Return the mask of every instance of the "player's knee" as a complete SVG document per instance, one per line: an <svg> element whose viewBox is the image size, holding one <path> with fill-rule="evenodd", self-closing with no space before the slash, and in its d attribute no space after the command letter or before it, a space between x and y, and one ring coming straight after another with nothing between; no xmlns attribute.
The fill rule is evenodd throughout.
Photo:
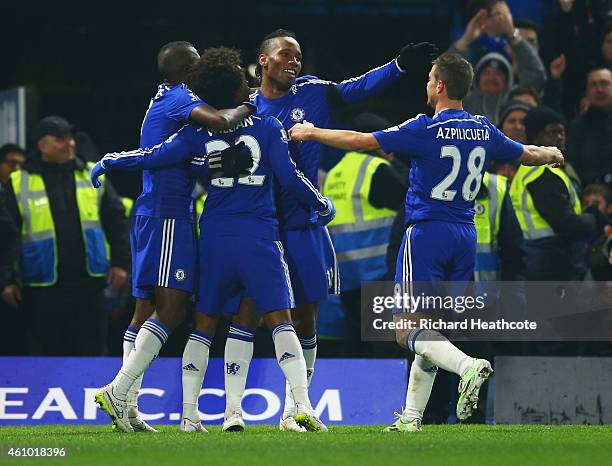
<svg viewBox="0 0 612 466"><path fill-rule="evenodd" d="M310 335L314 333L316 329L316 316L318 307L318 303L305 303L307 304L302 304L293 309L291 313L291 318L296 332L301 335Z"/></svg>
<svg viewBox="0 0 612 466"><path fill-rule="evenodd" d="M137 299L135 307L134 314L131 321L130 326L140 328L145 321L152 315L155 309L155 305L151 300Z"/></svg>

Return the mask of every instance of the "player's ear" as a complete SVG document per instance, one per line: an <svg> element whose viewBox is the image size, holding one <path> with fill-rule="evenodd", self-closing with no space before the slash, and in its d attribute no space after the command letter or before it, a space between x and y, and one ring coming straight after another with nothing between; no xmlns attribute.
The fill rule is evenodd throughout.
<svg viewBox="0 0 612 466"><path fill-rule="evenodd" d="M258 58L258 63L263 67L267 65L268 58L267 55L263 54L260 54Z"/></svg>
<svg viewBox="0 0 612 466"><path fill-rule="evenodd" d="M441 94L445 89L445 83L442 81L438 81L436 85L436 90L438 94Z"/></svg>

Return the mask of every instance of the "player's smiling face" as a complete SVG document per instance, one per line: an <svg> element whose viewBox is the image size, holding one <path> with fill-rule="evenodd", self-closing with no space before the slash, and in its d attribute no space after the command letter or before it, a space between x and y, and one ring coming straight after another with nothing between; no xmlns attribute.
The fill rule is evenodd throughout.
<svg viewBox="0 0 612 466"><path fill-rule="evenodd" d="M275 87L285 90L289 90L300 73L301 69L302 53L298 42L294 39L290 37L279 37L274 40L267 53L260 55L259 61L262 66L262 74L273 83Z"/></svg>

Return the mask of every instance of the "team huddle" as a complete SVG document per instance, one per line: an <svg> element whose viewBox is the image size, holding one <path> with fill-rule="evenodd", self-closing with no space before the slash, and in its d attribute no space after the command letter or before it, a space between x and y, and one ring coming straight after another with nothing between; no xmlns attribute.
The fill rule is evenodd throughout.
<svg viewBox="0 0 612 466"><path fill-rule="evenodd" d="M286 379L285 405L279 424L280 429L300 432L328 430L314 411L307 392L317 359L316 316L319 301L339 292L338 266L326 226L335 216L334 202L318 193L317 174L322 144L346 150L368 151L380 148L404 156L411 162L410 185L406 200L406 232L397 263L396 280L408 292L413 281L471 280L476 252L473 205L488 160L519 160L525 165L561 164L564 158L557 149L522 145L509 139L483 117L467 114L460 105L474 77L470 64L458 56L447 53L437 56L435 46L425 43L404 46L395 60L339 84L312 76L301 76L301 50L293 32L278 29L264 38L260 46L256 72L261 87L249 89L237 50L220 48L206 50L201 57L188 42L167 43L158 53L158 66L163 78L143 120L139 150L106 154L90 173L95 187L102 185L101 175L112 170L143 170L143 190L133 207L131 232L133 293L137 300L134 316L124 336L124 363L113 381L96 393L96 401L111 417L114 428L125 432L156 431L138 416L137 398L143 374L180 321L190 295L196 295L195 326L187 341L182 360L183 407L180 431L206 432L198 415L198 400L208 363L209 349L222 313L233 315L224 354L226 405L222 431L244 430L241 404L253 351L254 333L261 319L271 331L278 363ZM475 410L479 389L492 371L489 361L468 357L438 332L420 329L409 332L397 330L397 343L415 353L409 380L405 410L386 431L415 432L421 430L421 421L438 366L461 376L457 416L464 420ZM371 97L407 73L425 74L429 69L428 104L435 109L435 116L420 115L398 126L374 133L324 129L338 103L352 104ZM196 236L193 192L198 179L205 185L207 195ZM399 308L396 319L405 315Z"/></svg>

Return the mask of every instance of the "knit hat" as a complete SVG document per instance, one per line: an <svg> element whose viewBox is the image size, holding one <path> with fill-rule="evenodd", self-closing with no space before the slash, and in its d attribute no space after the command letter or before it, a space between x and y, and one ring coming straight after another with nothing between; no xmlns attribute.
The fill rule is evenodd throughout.
<svg viewBox="0 0 612 466"><path fill-rule="evenodd" d="M485 68L490 66L498 69L505 75L508 89L512 86L514 81L512 69L510 62L505 57L499 53L491 52L484 55L477 63L475 69L475 83L478 83L480 74Z"/></svg>
<svg viewBox="0 0 612 466"><path fill-rule="evenodd" d="M497 125L501 128L507 116L512 112L516 110L521 110L527 113L534 108L522 101L516 100L510 100L503 106L500 112L499 125Z"/></svg>

